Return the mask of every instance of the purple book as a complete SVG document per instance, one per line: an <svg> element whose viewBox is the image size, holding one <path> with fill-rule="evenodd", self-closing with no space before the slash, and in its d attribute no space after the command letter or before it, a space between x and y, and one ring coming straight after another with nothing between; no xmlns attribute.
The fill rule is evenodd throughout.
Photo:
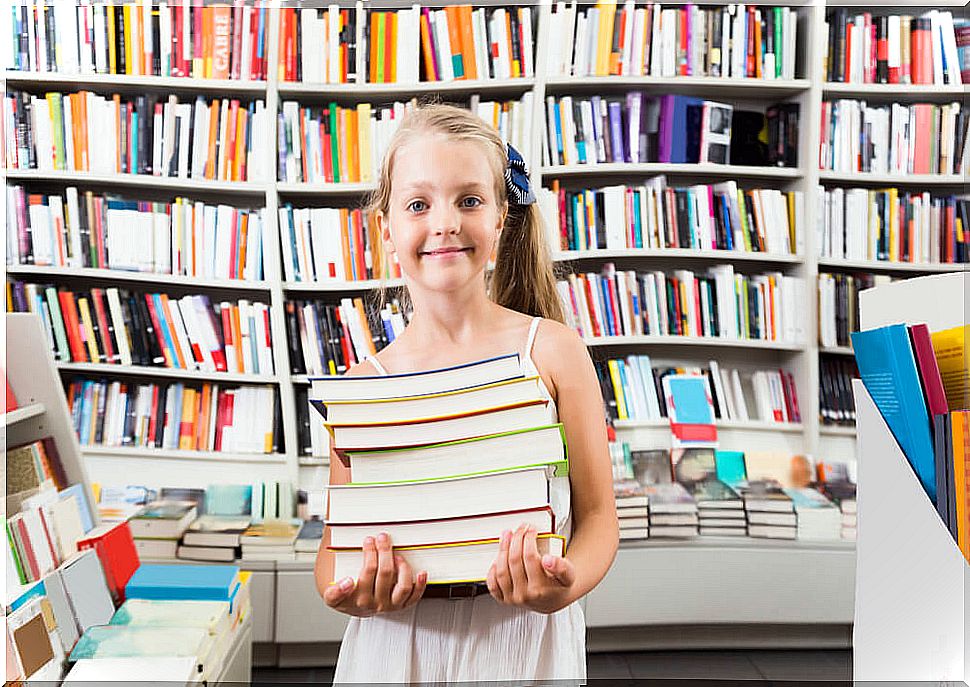
<svg viewBox="0 0 970 687"><path fill-rule="evenodd" d="M626 161L632 163L640 162L641 153L640 138L641 105L643 96L642 92L629 92L626 97L627 111L628 137L628 148L626 157Z"/></svg>
<svg viewBox="0 0 970 687"><path fill-rule="evenodd" d="M686 126L687 122L687 108L691 105L703 105L703 99L688 96L667 94L661 97L660 111L658 151L657 161L664 163L688 163Z"/></svg>
<svg viewBox="0 0 970 687"><path fill-rule="evenodd" d="M626 157L622 133L622 104L617 101L610 101L608 104L608 110L612 150L612 162L624 162Z"/></svg>

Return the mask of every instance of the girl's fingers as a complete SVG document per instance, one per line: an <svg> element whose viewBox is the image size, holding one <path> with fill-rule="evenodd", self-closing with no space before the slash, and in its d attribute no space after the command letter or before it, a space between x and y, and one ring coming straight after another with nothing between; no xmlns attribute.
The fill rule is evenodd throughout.
<svg viewBox="0 0 970 687"><path fill-rule="evenodd" d="M524 593L528 586L528 580L523 559L523 555L524 539L528 528L520 526L511 538L508 557L508 564L513 586L513 589L517 589L520 593Z"/></svg>
<svg viewBox="0 0 970 687"><path fill-rule="evenodd" d="M352 594L355 587L353 578L347 577L327 587L324 593L324 599L326 604L332 608L336 608Z"/></svg>
<svg viewBox="0 0 970 687"><path fill-rule="evenodd" d="M404 608L410 606L418 602L422 597L427 585L428 577L428 573L425 571L420 571L416 577L409 597L404 604Z"/></svg>
<svg viewBox="0 0 970 687"><path fill-rule="evenodd" d="M377 570L374 588L374 598L378 607L387 607L391 601L391 594L397 577L397 573L390 538L386 533L380 533L376 539L377 557Z"/></svg>
<svg viewBox="0 0 970 687"><path fill-rule="evenodd" d="M486 583L488 589L490 593L495 599L501 603L504 603L504 596L496 578L496 568L494 563L490 567L487 574Z"/></svg>
<svg viewBox="0 0 970 687"><path fill-rule="evenodd" d="M523 550L522 554L525 572L528 581L533 584L540 584L545 580L546 576L542 566L542 558L538 552L537 539L537 532L535 528L529 527L525 535L523 542Z"/></svg>
<svg viewBox="0 0 970 687"><path fill-rule="evenodd" d="M413 590L414 584L413 572L410 566L404 558L399 555L394 555L394 560L397 570L397 576L396 583L391 593L390 599L392 606L396 608L403 607L410 597Z"/></svg>
<svg viewBox="0 0 970 687"><path fill-rule="evenodd" d="M512 534L509 530L505 530L500 538L499 551L493 565L495 576L495 581L500 591L503 601L511 598L513 587L512 577L509 568L509 551Z"/></svg>
<svg viewBox="0 0 970 687"><path fill-rule="evenodd" d="M373 537L366 537L362 543L363 557L363 564L357 581L358 599L358 604L364 607L370 607L373 602L374 592L374 586L378 568L378 556L375 543Z"/></svg>

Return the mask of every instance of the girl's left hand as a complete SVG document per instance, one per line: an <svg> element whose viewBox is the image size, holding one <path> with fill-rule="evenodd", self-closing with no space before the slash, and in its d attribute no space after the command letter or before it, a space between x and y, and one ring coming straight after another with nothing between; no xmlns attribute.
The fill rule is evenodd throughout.
<svg viewBox="0 0 970 687"><path fill-rule="evenodd" d="M487 575L487 586L492 596L500 603L521 606L543 613L552 613L571 603L571 589L576 577L574 565L566 558L548 555L540 556L537 546L537 530L532 526L520 526L514 533L505 531L500 540L499 552Z"/></svg>

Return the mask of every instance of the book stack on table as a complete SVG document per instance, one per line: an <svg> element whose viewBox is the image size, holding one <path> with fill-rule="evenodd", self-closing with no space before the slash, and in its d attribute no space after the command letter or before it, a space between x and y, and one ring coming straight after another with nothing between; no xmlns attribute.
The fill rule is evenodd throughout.
<svg viewBox="0 0 970 687"><path fill-rule="evenodd" d="M329 486L330 549L335 553L334 580L357 576L363 563L363 539L387 533L395 550L416 572L427 571L429 585L483 582L497 553L501 534L526 522L536 528L539 554L563 555L566 541L556 533L555 492L569 474L563 426L552 422L548 400L541 395L538 376L523 376L517 353L458 366L416 373L366 377L325 377L312 379L311 403L324 418L336 455L351 469L351 483Z"/></svg>

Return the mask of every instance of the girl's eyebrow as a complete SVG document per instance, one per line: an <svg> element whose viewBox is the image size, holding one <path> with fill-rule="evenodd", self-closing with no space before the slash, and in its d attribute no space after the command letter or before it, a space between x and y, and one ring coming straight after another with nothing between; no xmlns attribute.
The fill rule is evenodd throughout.
<svg viewBox="0 0 970 687"><path fill-rule="evenodd" d="M401 188L402 192L410 192L419 191L436 188L436 184L430 181L422 180L410 182L404 183ZM455 184L455 188L459 191L478 191L480 192L484 189L488 189L486 185L476 181L470 181L459 184Z"/></svg>

